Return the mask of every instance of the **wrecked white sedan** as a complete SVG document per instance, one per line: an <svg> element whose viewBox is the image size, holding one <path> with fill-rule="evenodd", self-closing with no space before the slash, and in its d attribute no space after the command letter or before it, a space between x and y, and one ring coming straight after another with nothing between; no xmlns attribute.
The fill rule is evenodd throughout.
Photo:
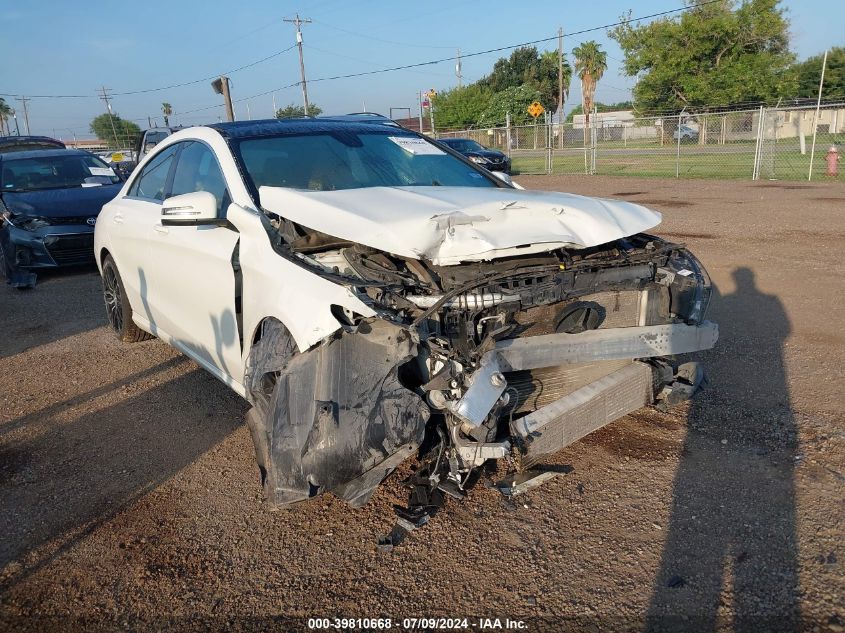
<svg viewBox="0 0 845 633"><path fill-rule="evenodd" d="M661 221L661 214L634 203L519 189L447 148L381 118L361 116L219 124L182 130L168 137L141 163L114 200L105 206L96 225L95 254L101 270L109 324L123 341L138 341L152 334L179 349L251 402L248 420L266 493L271 502L285 506L329 491L355 505L366 502L380 482L405 459L418 459L410 517L417 522L442 492L461 497L471 472L489 460L509 459L515 471L532 467L585 435L645 405L669 406L692 396L703 379L697 363L678 364L674 356L713 347L718 327L704 319L712 288L704 268L686 248L645 233Z"/></svg>

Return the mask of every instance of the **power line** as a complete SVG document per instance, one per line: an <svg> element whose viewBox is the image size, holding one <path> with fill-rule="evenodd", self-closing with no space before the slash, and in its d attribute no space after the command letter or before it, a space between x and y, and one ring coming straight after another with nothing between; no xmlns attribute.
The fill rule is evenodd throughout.
<svg viewBox="0 0 845 633"><path fill-rule="evenodd" d="M159 87L120 92L113 92L111 96L126 96L160 91L182 87L210 81L222 75L229 75L244 70L262 63L279 56L293 49L296 45L295 44L285 49L273 53L265 57L241 66L223 73L217 73L213 75L190 81ZM32 95L27 98L34 99L60 99L83 98L95 98L95 95ZM0 96L5 96L16 97L18 93L0 93Z"/></svg>
<svg viewBox="0 0 845 633"><path fill-rule="evenodd" d="M232 70L222 73L218 73L210 76L186 82L161 87L122 92L115 92L113 96L123 96L147 93L172 89L205 82L210 81L224 75L227 75L238 72L257 65L279 56L293 49L295 44L283 50L278 51L261 59L249 63Z"/></svg>
<svg viewBox="0 0 845 633"><path fill-rule="evenodd" d="M410 64L367 71L311 79L311 83L367 76L434 65L454 61L454 56ZM681 7L634 18L625 19L613 23L572 32L571 36L579 35L602 30L628 23L651 19L689 10L694 7ZM480 56L557 40L558 34L554 36L470 53L462 54L462 58ZM284 86L276 87L264 92L237 100L238 102L270 94L300 85L299 81ZM194 113L212 109L218 106L214 105L197 108L182 113L184 114ZM696 8L724 1L722 0L708 0L694 6Z"/></svg>
<svg viewBox="0 0 845 633"><path fill-rule="evenodd" d="M454 56L368 71L316 78L311 82L318 82L367 76L434 65L454 61ZM708 0L689 7L681 7L634 18L629 18L612 23L572 32L570 36L580 35L607 29L627 23L656 18L720 2L724 0ZM549 37L463 54L462 58L475 57L553 41L557 39L557 34ZM112 94L123 96L159 91L196 84L216 78L221 74L216 74L212 76L163 87L121 92ZM301 32L297 24L298 40L297 44L263 58L222 74L230 74L254 66L284 53L301 44ZM285 86L272 89L258 95L237 100L241 101L292 87L301 84L305 93L304 66L301 62L302 81ZM30 95L30 98L92 98L92 95ZM0 96L16 97L19 93L0 93ZM199 108L185 113L210 109L218 106L209 106L205 108ZM312 20L300 20L300 24L310 22ZM285 20L293 23L297 20Z"/></svg>
<svg viewBox="0 0 845 633"><path fill-rule="evenodd" d="M320 20L313 20L313 23L357 37L373 41L406 47L413 48L442 49L452 49L456 47L449 46L414 44L392 40L384 39L338 27L324 22Z"/></svg>

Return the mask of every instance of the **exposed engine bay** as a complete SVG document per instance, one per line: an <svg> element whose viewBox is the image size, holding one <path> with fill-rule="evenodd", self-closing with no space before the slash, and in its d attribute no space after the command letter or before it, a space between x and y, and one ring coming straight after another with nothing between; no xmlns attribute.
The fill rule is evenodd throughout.
<svg viewBox="0 0 845 633"><path fill-rule="evenodd" d="M248 363L247 389L255 409L249 420L269 498L282 506L330 491L355 505L365 503L383 478L405 459L416 456L421 464L412 481L411 505L399 514L407 530L422 524L443 494L462 498L473 472L490 460L508 459L515 471L524 471L587 434L645 405L668 407L692 396L704 380L698 363L678 363L674 356L713 347L718 335L717 326L704 320L712 288L706 271L685 247L642 232L589 248L556 248L543 252L440 266L421 258L400 256L321 232L268 212L267 229L278 255L353 291L377 315L365 317L341 306L331 306L341 328L309 351L298 351L282 323L267 323Z"/></svg>

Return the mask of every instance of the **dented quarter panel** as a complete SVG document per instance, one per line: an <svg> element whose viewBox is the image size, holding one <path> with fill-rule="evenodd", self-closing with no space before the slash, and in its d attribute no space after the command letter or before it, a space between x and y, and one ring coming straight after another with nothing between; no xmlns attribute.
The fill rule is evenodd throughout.
<svg viewBox="0 0 845 633"><path fill-rule="evenodd" d="M229 208L228 218L237 228L241 236L240 261L243 272L243 322L245 337L244 361L248 354L253 335L263 319L273 317L282 322L290 331L300 351L304 351L339 329L340 325L330 311L332 304L345 307L365 317L373 316L375 312L354 295L348 288L320 277L284 258L273 250L258 212L233 205Z"/></svg>

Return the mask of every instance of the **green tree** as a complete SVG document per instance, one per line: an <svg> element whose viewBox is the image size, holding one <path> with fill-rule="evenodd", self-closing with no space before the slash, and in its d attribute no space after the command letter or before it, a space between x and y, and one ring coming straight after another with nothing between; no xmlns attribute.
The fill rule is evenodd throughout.
<svg viewBox="0 0 845 633"><path fill-rule="evenodd" d="M8 123L9 118L14 115L14 111L2 97L0 97L0 134L10 134L10 131Z"/></svg>
<svg viewBox="0 0 845 633"><path fill-rule="evenodd" d="M553 112L557 110L558 86L558 60L556 51L546 51L539 53L536 47L522 47L514 50L508 58L501 58L495 62L492 73L478 82L490 88L493 93L501 92L506 89L525 85L539 93L537 100L548 110ZM572 72L571 66L564 60L563 68L564 74L564 92L568 93L568 87Z"/></svg>
<svg viewBox="0 0 845 633"><path fill-rule="evenodd" d="M523 83L523 85L509 87L492 95L490 102L479 118L479 124L485 127L500 126L506 123L506 114L510 113L512 123L516 125L524 124L533 120L527 112L528 106L533 102L539 100L541 96L539 90Z"/></svg>
<svg viewBox="0 0 845 633"><path fill-rule="evenodd" d="M590 114L593 108L594 97L598 81L601 79L607 67L607 56L596 41L589 41L581 44L572 51L575 58L575 69L581 81L582 101L586 115L584 131L586 145L586 137Z"/></svg>
<svg viewBox="0 0 845 633"><path fill-rule="evenodd" d="M129 147L133 147L140 134L140 129L138 125L130 121L121 119L117 114L104 113L94 118L90 124L90 130L99 139L103 140L110 148Z"/></svg>
<svg viewBox="0 0 845 633"><path fill-rule="evenodd" d="M693 0L691 8L677 17L667 17L644 24L632 24L629 20L610 31L609 35L618 42L625 55L624 70L627 75L639 77L633 92L635 105L639 111L678 111L685 107L694 111L705 111L709 108L747 102L768 101L793 95L795 90L794 72L791 67L795 56L789 51L788 22L779 6L779 0L744 0L738 5L732 0L706 4Z"/></svg>
<svg viewBox="0 0 845 633"><path fill-rule="evenodd" d="M845 48L835 47L829 50L823 86L822 99L829 98L835 98L840 99L845 96ZM797 96L805 98L817 98L823 59L823 53L811 57L806 60L795 65L794 72L797 83Z"/></svg>
<svg viewBox="0 0 845 633"><path fill-rule="evenodd" d="M439 92L432 100L435 110L436 125L438 129L451 128L463 128L478 124L482 114L489 105L494 93L489 87L480 83L474 83L464 87Z"/></svg>
<svg viewBox="0 0 845 633"><path fill-rule="evenodd" d="M164 119L165 127L169 126L169 118L172 113L172 108L171 104L167 102L162 102L162 111Z"/></svg>
<svg viewBox="0 0 845 633"><path fill-rule="evenodd" d="M288 106L278 109L276 113L276 119L295 118L300 118L305 116L304 106L302 105L289 104ZM322 108L313 103L309 103L309 116L318 116L323 112Z"/></svg>

